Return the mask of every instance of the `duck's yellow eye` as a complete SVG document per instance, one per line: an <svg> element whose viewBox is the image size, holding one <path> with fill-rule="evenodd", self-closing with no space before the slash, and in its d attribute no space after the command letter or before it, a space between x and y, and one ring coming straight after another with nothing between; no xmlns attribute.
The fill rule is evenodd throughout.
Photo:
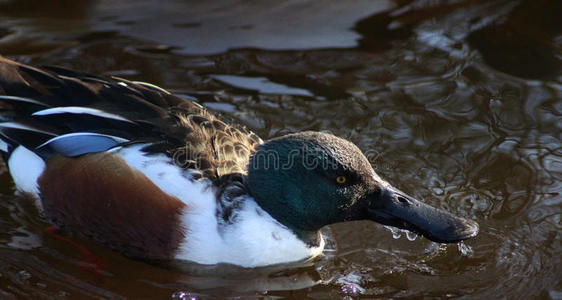
<svg viewBox="0 0 562 300"><path fill-rule="evenodd" d="M345 176L339 176L336 178L336 182L339 184L342 184L346 182L347 180Z"/></svg>

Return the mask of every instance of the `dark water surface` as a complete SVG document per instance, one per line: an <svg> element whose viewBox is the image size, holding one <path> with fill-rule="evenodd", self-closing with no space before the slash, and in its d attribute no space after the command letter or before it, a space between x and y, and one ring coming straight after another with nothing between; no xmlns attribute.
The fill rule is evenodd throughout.
<svg viewBox="0 0 562 300"><path fill-rule="evenodd" d="M153 298L299 298L318 299L454 297L524 299L562 299L562 31L562 1L266 1L63 1L5 1L0 1L0 54L24 62L39 65L54 64L81 70L153 83L175 92L197 96L205 106L240 120L265 139L302 130L327 130L353 141L364 151L371 151L377 172L404 191L428 203L480 222L481 234L462 245L441 245L390 230L370 222L338 224L328 228L331 244L324 257L307 264L247 270L226 266L208 267L192 265L168 267L130 260L110 251L78 240L108 264L101 274L91 273L77 249L43 232L47 225L28 199L16 196L5 166L0 170L0 299Z"/></svg>

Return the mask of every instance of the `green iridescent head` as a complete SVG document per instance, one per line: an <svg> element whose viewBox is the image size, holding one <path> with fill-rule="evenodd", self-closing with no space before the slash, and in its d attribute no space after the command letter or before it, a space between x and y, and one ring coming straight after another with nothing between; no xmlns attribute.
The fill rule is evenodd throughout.
<svg viewBox="0 0 562 300"><path fill-rule="evenodd" d="M440 242L454 242L474 236L478 231L478 225L473 221L453 216L447 212L436 209L408 196L391 186L377 175L366 157L353 143L330 134L318 132L302 132L270 140L259 146L251 158L248 170L248 184L250 193L262 208L278 221L292 230L299 236L311 243L315 242L318 230L324 226L339 222L357 220L369 220L417 232L432 240Z"/></svg>

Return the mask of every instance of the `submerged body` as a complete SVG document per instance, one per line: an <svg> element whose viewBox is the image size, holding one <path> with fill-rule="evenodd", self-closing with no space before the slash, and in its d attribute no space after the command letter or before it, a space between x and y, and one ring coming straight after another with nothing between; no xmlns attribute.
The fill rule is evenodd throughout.
<svg viewBox="0 0 562 300"><path fill-rule="evenodd" d="M415 231L435 241L454 242L474 236L479 229L476 223L427 206L395 189L377 175L356 146L349 142L328 134L316 132L298 133L264 142L246 129L210 113L190 99L180 98L152 85L118 79L108 79L58 68L38 69L0 58L0 100L5 108L0 125L0 147L17 189L33 196L49 221L62 231L96 241L132 257L147 259L181 259L205 264L228 263L250 267L302 260L320 254L325 244L318 230L332 223L364 219Z"/></svg>

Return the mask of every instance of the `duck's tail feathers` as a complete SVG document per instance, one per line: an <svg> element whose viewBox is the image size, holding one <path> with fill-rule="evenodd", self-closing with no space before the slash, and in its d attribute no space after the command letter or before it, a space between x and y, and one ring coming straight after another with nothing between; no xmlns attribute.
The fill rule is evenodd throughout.
<svg viewBox="0 0 562 300"><path fill-rule="evenodd" d="M22 145L27 148L34 149L44 140L47 140L56 136L57 134L48 130L43 129L36 127L29 123L10 121L6 121L4 122L0 122L0 150L4 159L7 161L10 155L18 146Z"/></svg>
<svg viewBox="0 0 562 300"><path fill-rule="evenodd" d="M44 159L53 154L59 154L71 157L94 152L105 151L138 137L146 128L137 123L117 114L109 113L99 109L75 106L52 107L38 100L25 97L13 96L0 96L0 105L5 108L0 112L0 148L3 158L7 161L14 150L20 146L24 147Z"/></svg>
<svg viewBox="0 0 562 300"><path fill-rule="evenodd" d="M39 200L39 191L37 185L38 179L44 171L46 159L53 154L74 157L89 153L105 151L116 149L131 141L122 134L122 130L113 130L117 134L110 134L112 127L107 124L122 123L119 127L126 126L135 126L135 123L118 116L87 108L60 107L48 108L29 99L17 97L0 96L0 101L12 107L0 113L0 151L18 190L30 194Z"/></svg>
<svg viewBox="0 0 562 300"><path fill-rule="evenodd" d="M156 139L153 130L158 124L150 121L166 119L168 112L164 107L172 102L181 100L159 101L159 96L162 92L124 80L114 81L57 67L53 67L40 69L11 61L0 56L0 152L6 163L17 148L22 147L44 159L53 154L73 156L108 150L130 141L145 142ZM149 93L153 98L145 96Z"/></svg>

